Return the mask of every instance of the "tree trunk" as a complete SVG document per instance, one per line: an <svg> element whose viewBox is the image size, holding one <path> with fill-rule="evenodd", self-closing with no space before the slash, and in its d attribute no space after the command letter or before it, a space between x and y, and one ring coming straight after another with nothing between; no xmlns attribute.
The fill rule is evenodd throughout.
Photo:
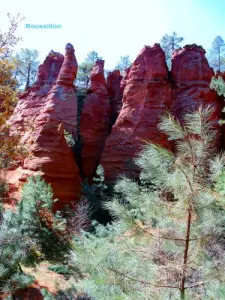
<svg viewBox="0 0 225 300"><path fill-rule="evenodd" d="M219 73L220 71L220 66L221 62L220 53L220 48L219 51Z"/></svg>
<svg viewBox="0 0 225 300"><path fill-rule="evenodd" d="M171 45L172 53L170 54L173 54L173 52L175 49L175 42L173 37L172 40Z"/></svg>
<svg viewBox="0 0 225 300"><path fill-rule="evenodd" d="M192 210L191 212L191 207L189 204L188 215L186 229L186 239L184 251L183 264L183 268L181 277L180 288L180 299L183 300L185 299L185 289L186 275L186 271L188 256L189 244L190 240L190 236L191 220L192 214L191 216Z"/></svg>
<svg viewBox="0 0 225 300"><path fill-rule="evenodd" d="M30 76L31 66L31 62L29 62L28 67L27 79L25 89L25 91L29 88L30 84Z"/></svg>

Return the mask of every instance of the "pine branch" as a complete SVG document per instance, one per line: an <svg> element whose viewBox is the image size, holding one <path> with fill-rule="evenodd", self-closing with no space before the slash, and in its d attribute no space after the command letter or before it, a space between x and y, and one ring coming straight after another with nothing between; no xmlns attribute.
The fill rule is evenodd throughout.
<svg viewBox="0 0 225 300"><path fill-rule="evenodd" d="M204 285L210 281L203 281L205 282L200 282L196 284L190 285L183 288L186 289L197 287L203 285Z"/></svg>
<svg viewBox="0 0 225 300"><path fill-rule="evenodd" d="M136 279L119 271L112 268L107 267L107 269L108 269L119 275L120 275L133 281L141 283L147 285L149 285L160 288L165 288L180 289L178 286L173 286L161 284L154 284L147 281L141 280Z"/></svg>

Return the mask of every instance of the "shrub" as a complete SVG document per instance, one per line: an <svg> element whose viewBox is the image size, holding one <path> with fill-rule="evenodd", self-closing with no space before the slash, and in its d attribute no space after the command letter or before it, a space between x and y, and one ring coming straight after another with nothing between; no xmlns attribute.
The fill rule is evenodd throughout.
<svg viewBox="0 0 225 300"><path fill-rule="evenodd" d="M0 295L6 294L10 295L17 290L24 288L28 286L34 282L34 278L31 276L24 273L20 265L27 259L27 254L33 246L33 242L21 233L21 228L17 226L17 215L11 211L8 210L2 213L0 228Z"/></svg>
<svg viewBox="0 0 225 300"><path fill-rule="evenodd" d="M51 187L39 176L29 178L27 183L24 184L22 192L22 199L18 206L19 225L22 229L22 234L33 240L36 244L37 248L41 250L47 259L63 259L63 255L70 250L70 243L66 233L66 220L62 217L60 212L52 213L53 204L57 200L53 200L53 195Z"/></svg>

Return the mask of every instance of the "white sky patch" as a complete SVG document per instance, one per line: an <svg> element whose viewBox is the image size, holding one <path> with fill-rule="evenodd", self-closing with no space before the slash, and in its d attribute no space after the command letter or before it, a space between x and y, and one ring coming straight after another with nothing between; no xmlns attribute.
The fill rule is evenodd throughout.
<svg viewBox="0 0 225 300"><path fill-rule="evenodd" d="M50 0L40 0L36 1L20 0L7 0L1 8L0 15L0 28L3 30L7 28L7 20L6 13L9 12L13 15L19 13L26 18L19 28L18 33L23 39L17 48L32 48L37 49L40 53L41 62L49 52L53 50L64 54L64 46L69 42L74 45L78 62L81 63L89 51L96 50L105 60L105 69L113 69L119 59L120 56L129 55L133 61L144 45L152 45L160 40L163 35L175 31L185 39L184 44L196 43L202 45L207 50L210 46L213 39L218 35L223 35L225 31L225 22L223 16L225 9L225 1L221 0L190 0L188 1L178 0L77 0L56 1ZM51 29L26 29L24 24L59 24L63 27L57 30Z"/></svg>

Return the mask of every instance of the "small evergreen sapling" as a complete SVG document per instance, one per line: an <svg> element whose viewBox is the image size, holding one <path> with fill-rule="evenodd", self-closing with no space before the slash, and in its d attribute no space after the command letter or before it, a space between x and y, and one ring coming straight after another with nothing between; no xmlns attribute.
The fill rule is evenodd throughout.
<svg viewBox="0 0 225 300"><path fill-rule="evenodd" d="M0 231L0 298L3 294L9 296L18 290L24 288L28 286L34 282L34 278L31 276L24 273L21 266L27 258L27 254L33 246L33 242L22 234L21 227L17 227L17 215L8 209L7 211L2 212L1 216Z"/></svg>
<svg viewBox="0 0 225 300"><path fill-rule="evenodd" d="M115 221L106 228L100 225L96 227L96 234L84 233L82 239L75 241L75 249L72 258L86 276L80 286L94 299L114 300L123 299L130 300L143 299L223 299L225 294L224 271L219 267L224 265L224 256L217 256L216 264L214 253L209 251L209 246L212 239L217 240L224 233L224 210L217 207L221 202L215 191L214 183L217 179L218 172L224 168L224 156L215 158L215 150L214 143L218 133L211 120L213 110L209 107L185 116L183 126L169 114L163 116L159 127L176 146L175 154L153 143L147 144L137 158L136 163L141 169L139 184L130 178L122 177L115 186L116 197L103 205L110 211Z"/></svg>
<svg viewBox="0 0 225 300"><path fill-rule="evenodd" d="M88 204L89 205L90 217L93 220L97 220L101 223L105 223L109 220L109 216L107 211L102 207L102 203L108 198L108 194L110 193L110 187L105 184L105 179L103 166L102 165L98 165L96 172L96 174L93 178L93 183L91 184L86 183L88 182L84 182L83 187L83 191Z"/></svg>
<svg viewBox="0 0 225 300"><path fill-rule="evenodd" d="M66 220L61 216L60 212L52 213L53 204L57 200L53 200L53 193L50 185L43 180L41 176L37 176L29 178L27 183L24 184L22 192L22 199L18 205L19 225L22 229L22 233L36 243L38 251L41 250L47 259L56 258L56 259L63 258L63 254L69 250L70 246L66 233Z"/></svg>

